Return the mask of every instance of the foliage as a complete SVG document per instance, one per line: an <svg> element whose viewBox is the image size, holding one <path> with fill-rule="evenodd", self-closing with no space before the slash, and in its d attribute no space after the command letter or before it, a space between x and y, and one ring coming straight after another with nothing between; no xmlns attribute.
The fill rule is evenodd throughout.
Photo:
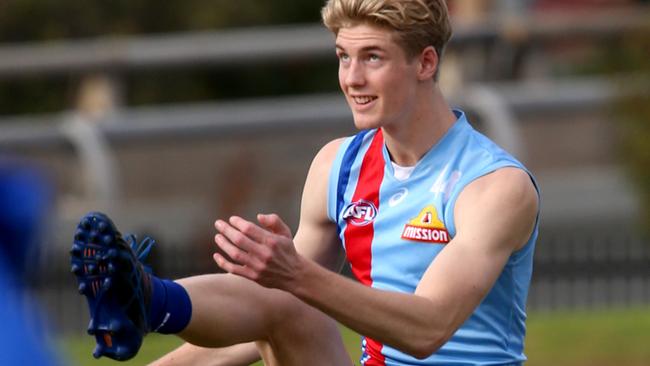
<svg viewBox="0 0 650 366"><path fill-rule="evenodd" d="M627 80L620 85L622 97L617 100L613 108L616 118L621 124L621 149L624 161L639 190L641 201L639 206L644 210L642 224L643 228L650 231L650 60L648 56L650 52L650 32L645 32L625 39L617 48L619 53L610 57L610 67L616 71L634 75L634 80Z"/></svg>
<svg viewBox="0 0 650 366"><path fill-rule="evenodd" d="M323 1L319 0L241 0L237 1L177 0L162 1L148 0L98 0L90 1L68 0L6 0L0 3L0 39L1 43L57 39L84 38L108 35L153 33L213 29L229 27L255 26L284 23L317 22Z"/></svg>
<svg viewBox="0 0 650 366"><path fill-rule="evenodd" d="M611 76L613 81L611 88L620 96L604 108L609 112L608 119L618 125L619 135L611 138L617 138L621 160L637 188L640 199L639 207L645 210L639 223L645 230L650 232L650 57L650 27L646 26L634 32L629 31L614 35L600 43L595 43L583 48L573 44L569 50L579 55L568 62L564 62L559 65L561 77L567 74L591 77Z"/></svg>

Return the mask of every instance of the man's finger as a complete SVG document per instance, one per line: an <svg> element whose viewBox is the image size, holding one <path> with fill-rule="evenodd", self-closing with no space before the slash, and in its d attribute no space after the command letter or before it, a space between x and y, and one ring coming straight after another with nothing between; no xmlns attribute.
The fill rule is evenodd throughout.
<svg viewBox="0 0 650 366"><path fill-rule="evenodd" d="M215 226L219 232L233 244L239 248L247 252L251 252L255 251L257 244L237 229L233 227L228 223L222 220L217 220Z"/></svg>
<svg viewBox="0 0 650 366"><path fill-rule="evenodd" d="M213 258L217 265L227 272L236 275L255 281L258 277L256 273L250 268L230 262L224 257L218 253L214 253Z"/></svg>
<svg viewBox="0 0 650 366"><path fill-rule="evenodd" d="M276 234L287 237L291 238L292 234L290 229L282 220L277 214L258 214L257 217L258 220L262 226Z"/></svg>
<svg viewBox="0 0 650 366"><path fill-rule="evenodd" d="M248 267L255 269L260 269L261 262L252 254L244 251L232 243L220 233L215 236L215 242L219 248L231 258L233 262Z"/></svg>
<svg viewBox="0 0 650 366"><path fill-rule="evenodd" d="M252 240L259 243L263 243L265 239L269 234L269 232L254 223L244 219L238 216L233 216L229 218L229 223L235 228Z"/></svg>
<svg viewBox="0 0 650 366"><path fill-rule="evenodd" d="M217 234L215 237L215 242L219 248L231 258L233 262L244 265L248 264L245 262L249 259L245 256L246 253L231 243L221 234Z"/></svg>

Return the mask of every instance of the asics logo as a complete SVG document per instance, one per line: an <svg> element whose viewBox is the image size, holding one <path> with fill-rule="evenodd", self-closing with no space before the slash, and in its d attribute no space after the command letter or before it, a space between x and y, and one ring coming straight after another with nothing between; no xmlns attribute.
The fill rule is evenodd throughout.
<svg viewBox="0 0 650 366"><path fill-rule="evenodd" d="M347 206L343 212L342 218L352 225L359 226L364 226L369 224L374 221L377 214L377 209L373 203L363 200L359 200L359 201L351 203Z"/></svg>
<svg viewBox="0 0 650 366"><path fill-rule="evenodd" d="M401 188L398 192L393 195L389 200L389 205L390 207L394 207L401 203L406 197L410 191L406 188Z"/></svg>

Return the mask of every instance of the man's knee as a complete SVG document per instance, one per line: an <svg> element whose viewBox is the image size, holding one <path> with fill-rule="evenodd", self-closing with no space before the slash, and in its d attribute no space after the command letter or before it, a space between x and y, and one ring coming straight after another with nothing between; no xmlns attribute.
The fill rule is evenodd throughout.
<svg viewBox="0 0 650 366"><path fill-rule="evenodd" d="M275 305L279 311L273 315L267 330L268 340L256 342L259 351L266 365L302 365L306 364L315 365L352 365L342 341L336 322L320 311L304 303L289 294L290 298L285 298Z"/></svg>
<svg viewBox="0 0 650 366"><path fill-rule="evenodd" d="M272 312L269 317L268 328L268 333L271 338L287 337L290 336L294 341L312 337L316 334L322 334L324 337L333 332L339 332L335 322L322 312L299 300L293 296L285 293L286 296L276 299L279 301L274 304Z"/></svg>

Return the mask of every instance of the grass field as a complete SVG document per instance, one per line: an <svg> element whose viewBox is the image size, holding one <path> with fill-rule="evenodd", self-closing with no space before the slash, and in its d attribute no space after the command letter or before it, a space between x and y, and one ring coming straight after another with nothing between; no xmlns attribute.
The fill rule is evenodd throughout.
<svg viewBox="0 0 650 366"><path fill-rule="evenodd" d="M525 365L532 366L552 365L557 366L650 366L650 307L637 309L579 312L532 313L529 317L526 350L529 360ZM110 359L94 360L91 355L94 344L90 337L76 338L62 340L62 348L71 365L119 365ZM139 355L130 361L118 364L127 366L144 365L181 344L179 338L154 334L147 337ZM346 329L341 329L346 345L355 362L359 357L359 340L357 335Z"/></svg>

